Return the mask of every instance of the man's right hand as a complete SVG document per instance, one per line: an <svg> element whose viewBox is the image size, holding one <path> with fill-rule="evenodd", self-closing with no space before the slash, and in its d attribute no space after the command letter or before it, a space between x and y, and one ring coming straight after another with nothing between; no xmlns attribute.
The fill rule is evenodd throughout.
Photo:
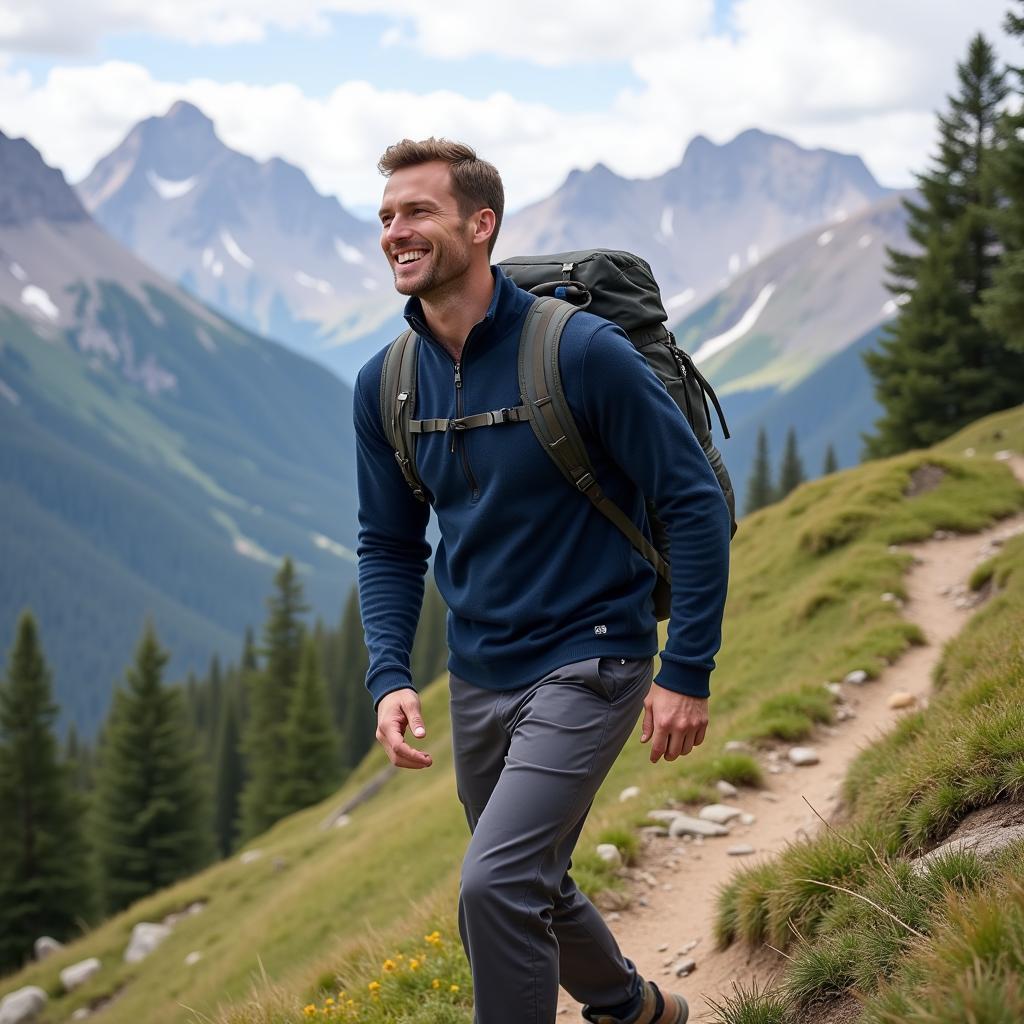
<svg viewBox="0 0 1024 1024"><path fill-rule="evenodd" d="M417 738L425 736L426 729L422 718L418 692L411 688L405 688L387 693L380 701L377 708L378 720L376 738L383 746L390 761L397 767L419 769L432 766L431 754L416 749L405 742L405 729L410 727Z"/></svg>

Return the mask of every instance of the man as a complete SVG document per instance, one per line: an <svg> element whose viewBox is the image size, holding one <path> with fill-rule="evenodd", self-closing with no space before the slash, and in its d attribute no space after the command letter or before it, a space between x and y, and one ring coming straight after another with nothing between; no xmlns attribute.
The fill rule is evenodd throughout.
<svg viewBox="0 0 1024 1024"><path fill-rule="evenodd" d="M562 337L560 363L566 394L604 491L644 529L644 494L655 500L668 532L674 579L669 636L657 682L651 681L658 646L652 599L655 572L611 523L570 487L525 423L420 434L414 458L430 504L417 500L405 480L380 422L382 351L361 368L354 406L360 503L359 593L370 663L366 682L378 714L377 737L397 767L428 769L432 757L405 741L407 727L417 739L427 734L408 664L430 551L424 535L432 505L441 531L433 573L447 605L452 733L457 788L472 834L462 867L458 925L473 974L476 1024L552 1024L559 983L584 1005L584 1018L609 1024L681 1024L688 1015L683 997L661 993L623 956L602 917L569 877L570 856L598 788L643 710L642 742L651 742L650 761L673 761L704 741L709 677L718 647L727 576L729 514L715 477L685 418L623 332L609 322L580 311L570 319ZM420 337L414 416L448 419L520 404L517 341L532 298L489 262L505 204L498 171L463 144L431 139L389 146L378 166L387 179L380 210L381 244L400 293L410 296L405 317Z"/></svg>

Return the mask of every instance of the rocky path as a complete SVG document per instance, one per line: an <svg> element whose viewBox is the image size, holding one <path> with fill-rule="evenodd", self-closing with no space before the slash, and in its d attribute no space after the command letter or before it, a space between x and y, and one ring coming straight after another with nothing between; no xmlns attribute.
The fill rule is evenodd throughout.
<svg viewBox="0 0 1024 1024"><path fill-rule="evenodd" d="M605 914L622 948L646 977L685 994L691 1005L691 1022L711 1017L706 1000L731 993L733 981L762 983L779 970L783 960L766 947L752 952L740 943L723 952L714 951L713 926L717 892L743 862L757 860L781 850L788 842L823 827L811 808L827 819L836 811L841 781L855 755L889 728L903 712L890 706L895 694L912 695L914 705L927 702L933 669L946 642L958 633L974 608L966 583L973 568L1009 536L1024 531L1024 515L1017 515L980 534L943 536L905 548L917 558L905 580L908 598L902 614L923 629L927 643L909 650L877 679L860 685L842 683L839 709L844 720L821 730L810 744L818 755L818 763L800 768L790 764L784 748L764 758L766 787L760 792L742 788L737 796L722 797L722 802L755 817L751 825L733 820L729 837L698 839L648 838L631 883L633 897L629 910ZM579 1005L562 990L559 1019L578 1020ZM676 965L685 960L695 960L695 971L684 978L674 977ZM1009 461L1016 475L1024 482L1024 458L1015 456ZM742 845L753 848L754 856L730 856L728 849Z"/></svg>

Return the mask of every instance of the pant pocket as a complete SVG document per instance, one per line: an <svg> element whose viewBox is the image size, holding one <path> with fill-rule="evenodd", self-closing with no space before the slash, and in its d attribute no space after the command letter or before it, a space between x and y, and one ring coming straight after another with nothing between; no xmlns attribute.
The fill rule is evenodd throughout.
<svg viewBox="0 0 1024 1024"><path fill-rule="evenodd" d="M639 690L646 692L653 676L653 659L649 657L641 658L629 658L601 657L598 661L598 675L610 703L614 705L627 700Z"/></svg>

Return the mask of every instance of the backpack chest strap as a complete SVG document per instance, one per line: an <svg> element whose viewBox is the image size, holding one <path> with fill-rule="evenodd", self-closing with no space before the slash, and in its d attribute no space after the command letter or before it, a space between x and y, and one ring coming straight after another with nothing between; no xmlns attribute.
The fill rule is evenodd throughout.
<svg viewBox="0 0 1024 1024"><path fill-rule="evenodd" d="M454 418L413 419L408 422L411 434L419 434L437 432L457 431L506 423L529 421L529 415L525 407L521 406L496 410Z"/></svg>

